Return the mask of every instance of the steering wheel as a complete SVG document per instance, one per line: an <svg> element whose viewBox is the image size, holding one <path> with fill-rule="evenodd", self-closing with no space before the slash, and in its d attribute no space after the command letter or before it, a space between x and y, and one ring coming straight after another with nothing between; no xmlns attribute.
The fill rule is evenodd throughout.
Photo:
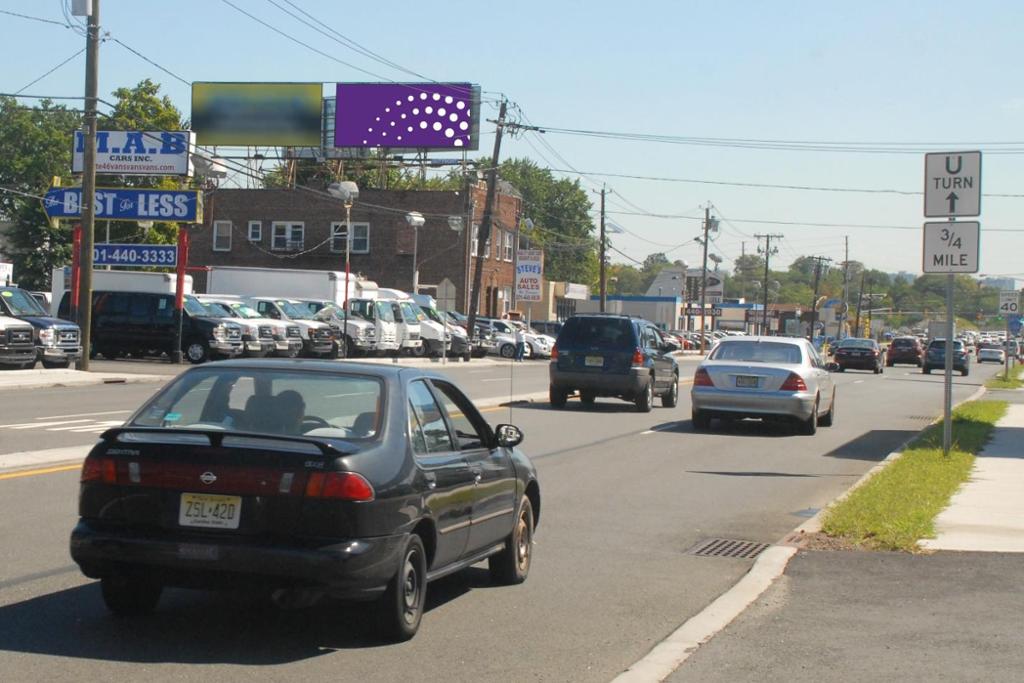
<svg viewBox="0 0 1024 683"><path fill-rule="evenodd" d="M330 428L332 426L326 420L320 417L312 415L304 415L301 421L302 425L300 432L305 433L315 428L322 427Z"/></svg>

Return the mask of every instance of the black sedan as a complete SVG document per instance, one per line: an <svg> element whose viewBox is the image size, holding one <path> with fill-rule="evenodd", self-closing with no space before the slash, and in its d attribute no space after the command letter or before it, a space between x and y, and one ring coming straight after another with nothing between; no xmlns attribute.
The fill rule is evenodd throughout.
<svg viewBox="0 0 1024 683"><path fill-rule="evenodd" d="M876 341L872 339L860 338L844 338L834 348L833 360L837 365L840 372L850 369L857 369L870 370L877 374L882 374L884 367L884 353Z"/></svg>
<svg viewBox="0 0 1024 683"><path fill-rule="evenodd" d="M492 576L499 583L519 583L527 578L541 502L535 467L517 447L523 434L511 424L490 428L469 399L447 377L429 371L345 362L265 360L223 362L188 370L169 384L120 427L107 431L87 457L82 472L78 523L71 535L71 555L86 576L100 579L103 598L111 612L121 615L152 612L165 585L209 589L252 587L267 590L283 605L308 604L323 596L374 601L378 622L387 638L410 639L419 628L428 582L487 559Z"/></svg>

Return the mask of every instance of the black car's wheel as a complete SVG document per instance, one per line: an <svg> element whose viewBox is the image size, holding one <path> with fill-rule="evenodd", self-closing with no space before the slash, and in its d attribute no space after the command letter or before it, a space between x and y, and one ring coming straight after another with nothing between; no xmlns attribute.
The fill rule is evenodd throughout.
<svg viewBox="0 0 1024 683"><path fill-rule="evenodd" d="M553 408L563 408L566 404L568 395L566 390L552 386L549 387L549 399L550 403Z"/></svg>
<svg viewBox="0 0 1024 683"><path fill-rule="evenodd" d="M463 354L462 358L463 362L469 362L471 359L471 352L467 352Z"/></svg>
<svg viewBox="0 0 1024 683"><path fill-rule="evenodd" d="M961 375L964 376L968 376L969 372L968 369L965 368L965 369L961 371Z"/></svg>
<svg viewBox="0 0 1024 683"><path fill-rule="evenodd" d="M209 348L208 344L205 340L197 339L190 340L185 349L185 354L188 360L193 364L200 364L209 360Z"/></svg>
<svg viewBox="0 0 1024 683"><path fill-rule="evenodd" d="M811 436L816 434L819 420L818 415L818 410L819 404L817 398L814 407L810 416L806 420L802 420L799 424L800 432L805 435Z"/></svg>
<svg viewBox="0 0 1024 683"><path fill-rule="evenodd" d="M117 616L138 616L152 613L156 607L162 592L162 588L160 584L144 578L123 574L116 574L101 578L101 591L104 602L109 610Z"/></svg>
<svg viewBox="0 0 1024 683"><path fill-rule="evenodd" d="M698 431L706 430L710 427L711 421L711 417L704 411L697 409L692 409L691 418L693 428Z"/></svg>
<svg viewBox="0 0 1024 683"><path fill-rule="evenodd" d="M503 550L489 558L488 565L492 580L500 584L510 585L524 582L528 576L531 564L534 527L534 518L532 504L525 494L521 500L515 525L510 535L506 538Z"/></svg>
<svg viewBox="0 0 1024 683"><path fill-rule="evenodd" d="M654 386L653 377L650 378L641 392L635 399L635 404L638 410L645 413L651 411L653 406L654 392Z"/></svg>
<svg viewBox="0 0 1024 683"><path fill-rule="evenodd" d="M501 346L499 350L500 355L504 358L509 359L513 358L515 354L515 345L507 343Z"/></svg>
<svg viewBox="0 0 1024 683"><path fill-rule="evenodd" d="M674 374L673 375L670 388L661 398L662 407L671 408L676 407L678 400L678 375Z"/></svg>
<svg viewBox="0 0 1024 683"><path fill-rule="evenodd" d="M378 605L378 620L382 635L389 640L404 641L411 639L418 630L422 617L426 594L426 579L427 567L425 550L422 541L418 535L412 534L406 541L397 571L388 586Z"/></svg>
<svg viewBox="0 0 1024 683"><path fill-rule="evenodd" d="M580 391L580 400L583 404L588 405L593 405L595 401L596 397L595 393L588 391Z"/></svg>
<svg viewBox="0 0 1024 683"><path fill-rule="evenodd" d="M923 374L929 374L931 373L931 369L929 366L925 365L924 367L923 365Z"/></svg>
<svg viewBox="0 0 1024 683"><path fill-rule="evenodd" d="M818 421L820 426L827 427L831 427L834 425L836 408L835 399L835 391L834 389L829 410L826 414L820 417Z"/></svg>

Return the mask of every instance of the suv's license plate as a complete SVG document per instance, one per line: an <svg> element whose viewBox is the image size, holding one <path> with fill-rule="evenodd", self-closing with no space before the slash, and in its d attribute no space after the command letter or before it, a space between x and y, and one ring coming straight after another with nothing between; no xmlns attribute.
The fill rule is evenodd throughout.
<svg viewBox="0 0 1024 683"><path fill-rule="evenodd" d="M740 388L756 388L758 385L758 376L736 376L736 386Z"/></svg>
<svg viewBox="0 0 1024 683"><path fill-rule="evenodd" d="M179 525L193 527L235 529L239 528L241 501L241 497L235 496L189 493L181 493L179 516Z"/></svg>
<svg viewBox="0 0 1024 683"><path fill-rule="evenodd" d="M588 367L603 367L604 363L604 358L601 356L585 356L585 365Z"/></svg>

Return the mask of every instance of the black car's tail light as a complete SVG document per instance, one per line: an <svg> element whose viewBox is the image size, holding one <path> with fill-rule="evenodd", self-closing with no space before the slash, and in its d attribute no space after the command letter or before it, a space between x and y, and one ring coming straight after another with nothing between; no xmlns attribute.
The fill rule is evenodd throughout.
<svg viewBox="0 0 1024 683"><path fill-rule="evenodd" d="M806 391L807 387L803 379L798 374L791 372L785 381L781 386L779 391Z"/></svg>
<svg viewBox="0 0 1024 683"><path fill-rule="evenodd" d="M695 373L693 381L693 386L713 386L713 383L707 371L703 368L699 368Z"/></svg>
<svg viewBox="0 0 1024 683"><path fill-rule="evenodd" d="M375 494L373 488L367 480L357 473L345 472L315 472L310 474L307 480L305 494L309 498L317 498L352 501L373 501Z"/></svg>
<svg viewBox="0 0 1024 683"><path fill-rule="evenodd" d="M111 458L98 457L88 456L84 462L80 480L81 483L94 482L99 482L113 484L117 482L116 464L115 460Z"/></svg>
<svg viewBox="0 0 1024 683"><path fill-rule="evenodd" d="M558 360L558 355L557 344L553 344L551 350L550 360L554 361Z"/></svg>

